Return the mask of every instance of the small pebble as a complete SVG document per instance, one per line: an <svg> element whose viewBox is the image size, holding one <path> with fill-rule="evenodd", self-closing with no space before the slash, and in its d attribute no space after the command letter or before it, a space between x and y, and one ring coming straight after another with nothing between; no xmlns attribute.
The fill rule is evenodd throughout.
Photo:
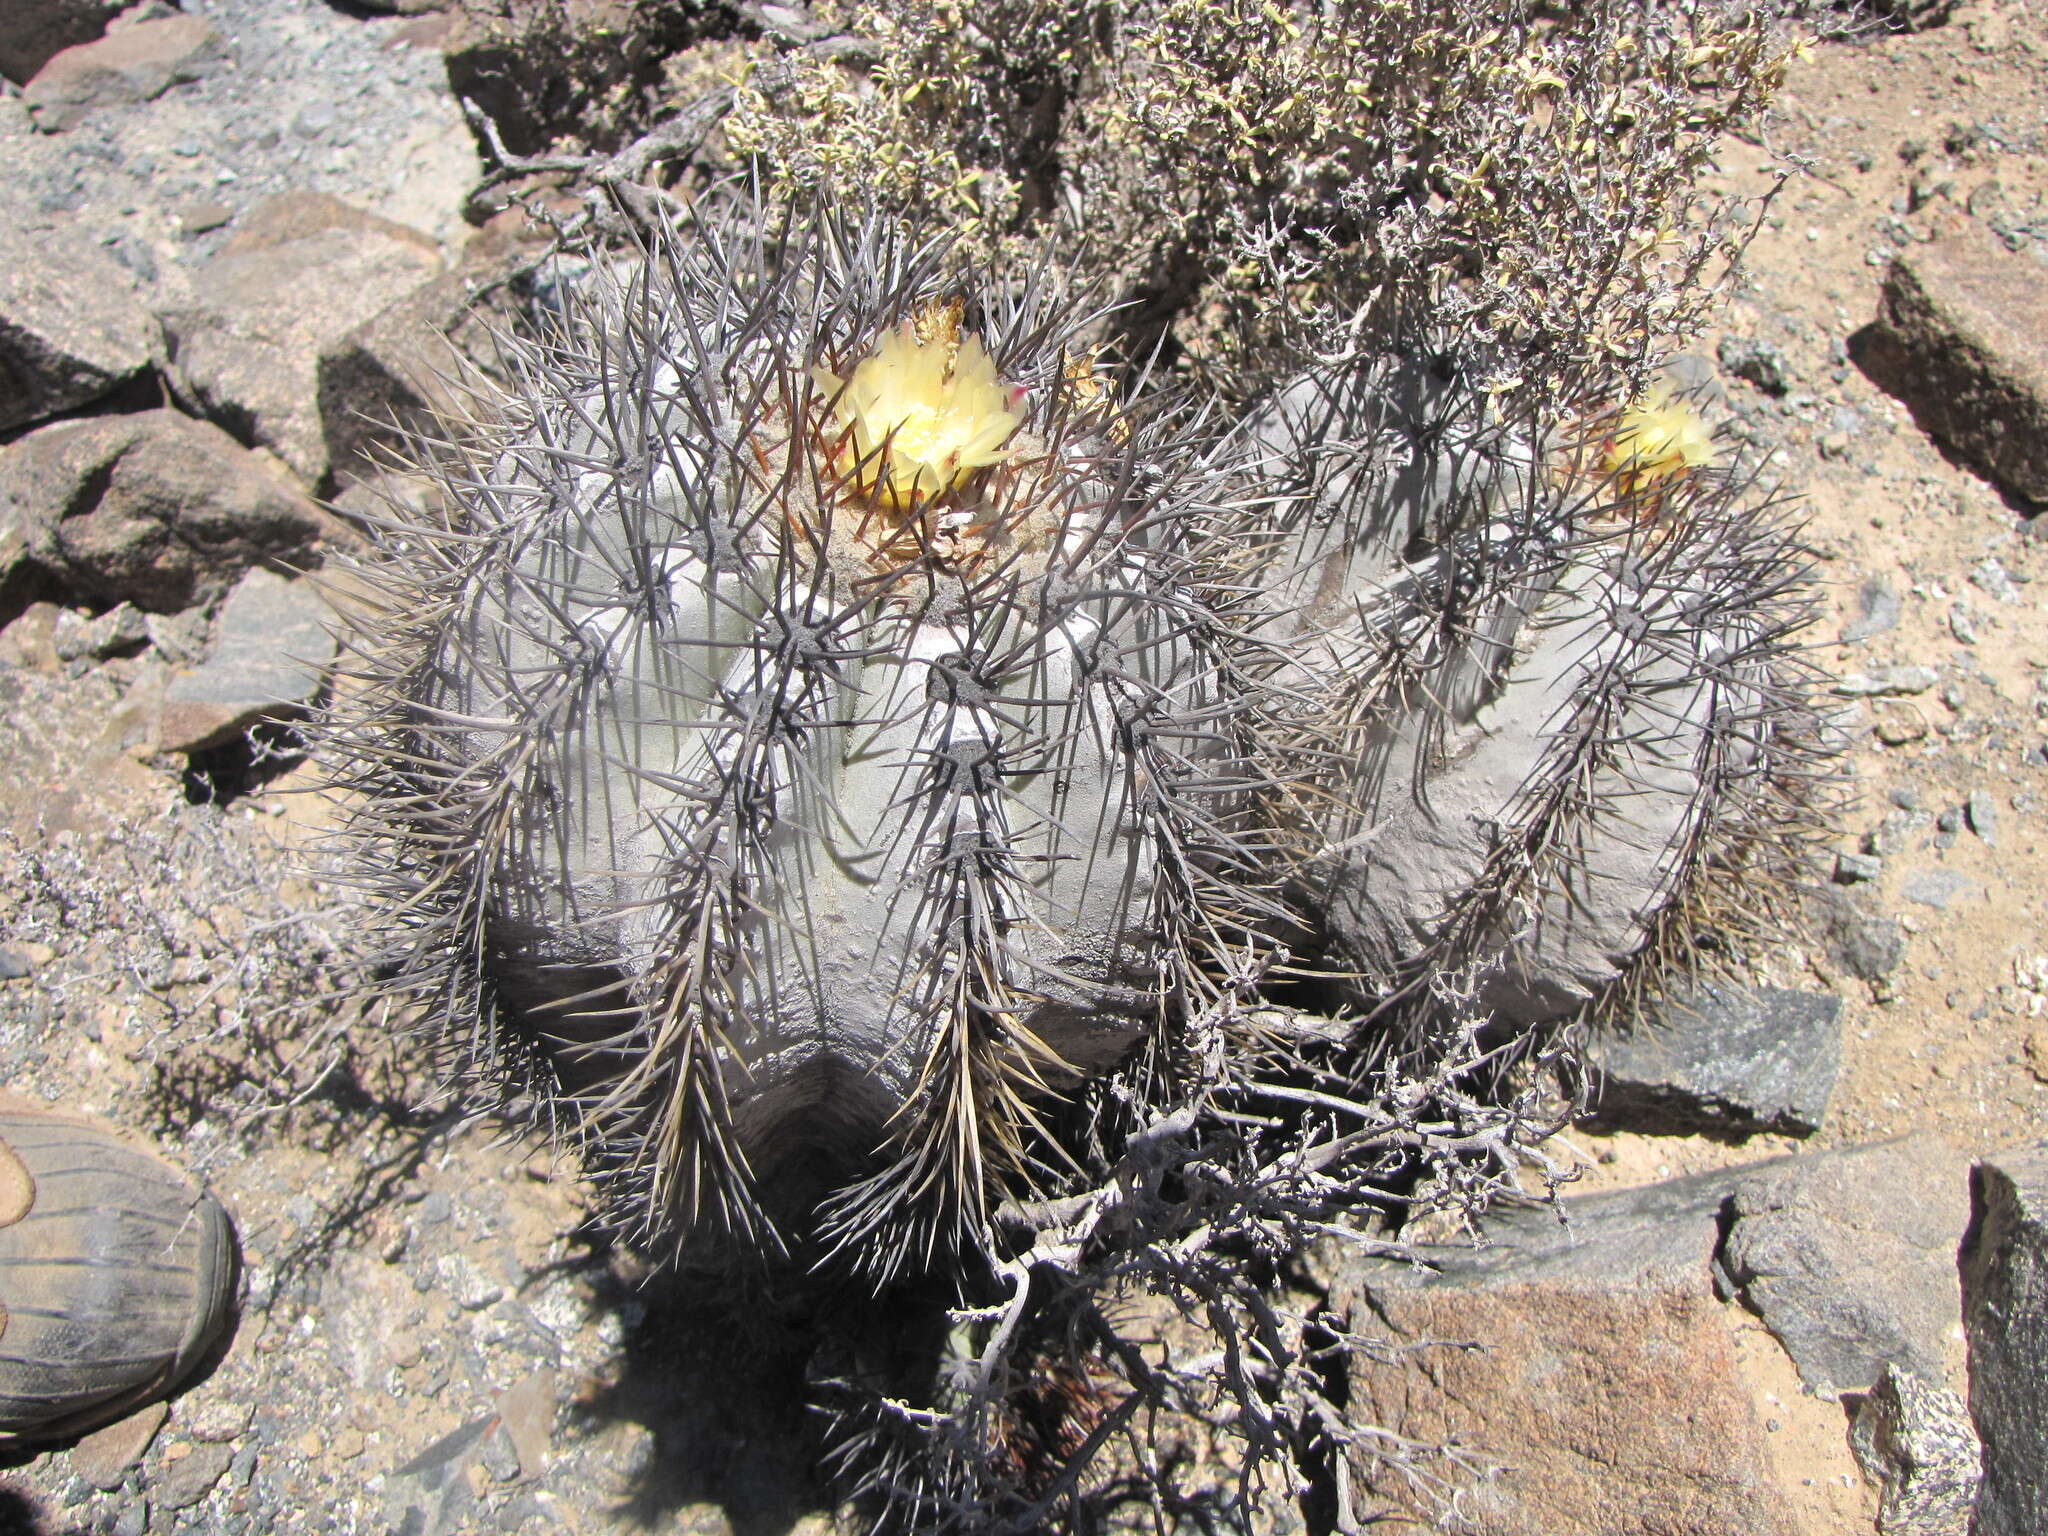
<svg viewBox="0 0 2048 1536"><path fill-rule="evenodd" d="M1966 805L1967 817L1971 829L1987 847L1997 847L1996 822L1996 806L1993 796L1985 790L1976 790L1971 792Z"/></svg>

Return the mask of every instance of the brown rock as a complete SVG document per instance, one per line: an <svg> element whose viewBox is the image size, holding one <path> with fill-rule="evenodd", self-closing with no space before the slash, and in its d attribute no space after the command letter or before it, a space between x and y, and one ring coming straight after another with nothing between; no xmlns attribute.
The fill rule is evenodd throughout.
<svg viewBox="0 0 2048 1536"><path fill-rule="evenodd" d="M1903 254L1892 263L1884 285L1877 323L1859 338L1859 361L1875 381L1909 405L1921 427L2002 489L2026 501L2048 501L2048 267L2008 251L1988 235L1973 230Z"/></svg>
<svg viewBox="0 0 2048 1536"><path fill-rule="evenodd" d="M503 215L471 240L455 270L425 283L335 343L319 358L319 408L335 475L345 481L377 476L411 431L430 430L437 416L461 412L459 381L467 370L491 371L494 360L493 330L509 330L514 320L504 296L506 282L542 248L532 233L503 222Z"/></svg>
<svg viewBox="0 0 2048 1536"><path fill-rule="evenodd" d="M1332 1307L1410 1347L1350 1357L1348 1421L1429 1445L1456 1442L1471 1459L1499 1467L1498 1475L1432 1491L1374 1448L1397 1443L1362 1435L1350 1450L1355 1471L1376 1502L1357 1513L1429 1525L1454 1493L1465 1531L1502 1536L1789 1536L1801 1528L1773 1474L1763 1428L1736 1368L1729 1310L1713 1296L1710 1268L1723 1181L1710 1176L1566 1201L1568 1225L1549 1210L1512 1213L1489 1225L1487 1248L1430 1250L1441 1271L1427 1276L1394 1267L1348 1270L1332 1289Z"/></svg>
<svg viewBox="0 0 2048 1536"><path fill-rule="evenodd" d="M0 220L0 428L26 423L93 401L148 367L160 349L157 325L135 294L133 277L89 243L68 240L58 243L31 236L12 218Z"/></svg>
<svg viewBox="0 0 2048 1536"><path fill-rule="evenodd" d="M37 128L47 133L68 130L95 108L148 101L176 85L198 79L206 68L225 55L225 45L219 33L203 17L183 15L134 24L57 53L29 80L23 94Z"/></svg>
<svg viewBox="0 0 2048 1536"><path fill-rule="evenodd" d="M167 1418L168 1406L159 1400L84 1437L72 1447L69 1454L72 1470L94 1488L109 1492L120 1485L128 1470L140 1460Z"/></svg>
<svg viewBox="0 0 2048 1536"><path fill-rule="evenodd" d="M192 407L246 440L273 448L310 486L325 484L330 462L320 403L320 358L348 335L439 274L442 266L433 242L425 235L319 194L297 193L273 198L253 210L195 281L196 302L163 317L171 348L173 388Z"/></svg>
<svg viewBox="0 0 2048 1536"><path fill-rule="evenodd" d="M92 41L103 33L109 21L120 12L127 0L0 0L0 74L18 83L26 83L51 58L64 49Z"/></svg>
<svg viewBox="0 0 2048 1536"><path fill-rule="evenodd" d="M126 600L151 612L171 612L219 594L250 566L270 559L303 565L316 561L319 542L348 536L342 526L217 428L168 410L55 422L0 450L0 526L18 529L27 562L87 599L113 604Z"/></svg>

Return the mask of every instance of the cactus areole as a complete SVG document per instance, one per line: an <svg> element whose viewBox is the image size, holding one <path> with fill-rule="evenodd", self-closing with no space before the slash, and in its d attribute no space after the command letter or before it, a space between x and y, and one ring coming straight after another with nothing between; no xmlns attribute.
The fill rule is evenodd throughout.
<svg viewBox="0 0 2048 1536"><path fill-rule="evenodd" d="M1126 408L1080 339L1090 319L1044 270L1027 281L961 283L941 257L831 219L771 243L745 207L595 272L543 340L508 344L507 380L416 453L440 508L384 527L329 748L360 809L353 831L381 897L391 986L441 1031L470 1080L539 1106L579 1144L621 1221L651 1244L836 1256L878 1278L987 1240L995 1200L1050 1189L1109 1144L1061 1121L1078 1088L1137 1108L1261 1045L1227 1004L1280 955L1323 946L1363 1012L1408 997L1522 1022L1573 1010L1619 975L1704 868L1767 833L1797 691L1781 687L1782 638L1798 621L1788 546L1731 482L1693 479L1698 444L1632 421L1628 465L1560 475L1527 430L1501 430L1483 396L1402 372L1302 380L1228 434L1185 411ZM1656 454L1655 499L1615 517L1614 499Z"/></svg>

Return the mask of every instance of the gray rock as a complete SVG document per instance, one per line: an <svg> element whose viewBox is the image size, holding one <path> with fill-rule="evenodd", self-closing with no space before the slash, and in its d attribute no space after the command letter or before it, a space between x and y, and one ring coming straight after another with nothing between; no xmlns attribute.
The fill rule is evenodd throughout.
<svg viewBox="0 0 2048 1536"><path fill-rule="evenodd" d="M1863 981L1876 982L1890 975L1904 959L1905 939L1898 923L1893 919L1869 912L1843 890L1823 892L1817 902L1820 924L1829 962L1835 968Z"/></svg>
<svg viewBox="0 0 2048 1536"><path fill-rule="evenodd" d="M174 86L199 79L203 71L226 57L226 45L214 27L201 16L175 15L122 27L94 41L70 47L50 58L27 84L23 94L38 130L57 133L73 127L97 108L150 101Z"/></svg>
<svg viewBox="0 0 2048 1536"><path fill-rule="evenodd" d="M1972 1536L2038 1536L2048 1529L2048 1141L2029 1149L1982 1160L1971 1177L1971 1225L1960 1256L1965 1324L1969 1346L1970 1410L1983 1445L1983 1479Z"/></svg>
<svg viewBox="0 0 2048 1536"><path fill-rule="evenodd" d="M0 429L28 423L96 400L152 365L161 350L157 326L135 294L133 277L87 241L49 242L28 234L15 218L0 220Z"/></svg>
<svg viewBox="0 0 2048 1536"><path fill-rule="evenodd" d="M1877 322L1859 336L1859 361L1875 382L1907 403L1923 428L2005 491L2028 501L2048 500L2048 267L2007 250L1985 233L1970 227L1938 242L1916 248L1892 261L1885 279Z"/></svg>
<svg viewBox="0 0 2048 1536"><path fill-rule="evenodd" d="M1996 814L1996 800L1990 793L1981 789L1970 792L1966 804L1966 813L1971 830L1988 847L1997 847Z"/></svg>
<svg viewBox="0 0 2048 1536"><path fill-rule="evenodd" d="M1656 1001L1640 1024L1626 1033L1599 1035L1588 1044L1587 1058L1595 1074L1598 1119L1636 1129L1811 1134L1819 1128L1839 1070L1841 1054L1840 1000L1832 995L1802 993L1781 989L1713 986Z"/></svg>
<svg viewBox="0 0 2048 1536"><path fill-rule="evenodd" d="M1932 689L1939 677L1933 669L1923 666L1895 666L1873 675L1851 674L1836 681L1831 688L1836 695L1847 697L1879 697L1916 695Z"/></svg>
<svg viewBox="0 0 2048 1536"><path fill-rule="evenodd" d="M1900 884L1900 894L1904 899L1939 910L1945 910L1954 899L1972 889L1972 882L1958 871L1944 868L1936 868L1910 873Z"/></svg>
<svg viewBox="0 0 2048 1536"><path fill-rule="evenodd" d="M1851 884L1872 882L1881 877L1883 868L1882 858L1874 854L1839 852L1835 860L1834 879L1838 884Z"/></svg>
<svg viewBox="0 0 2048 1536"><path fill-rule="evenodd" d="M165 410L55 422L0 449L0 531L13 530L18 559L89 601L128 602L153 613L173 612L221 593L250 565L266 560L313 564L320 541L348 537L346 530L218 428Z"/></svg>
<svg viewBox="0 0 2048 1536"><path fill-rule="evenodd" d="M1902 615L1902 600L1882 575L1872 575L1861 585L1857 597L1857 615L1844 626L1841 637L1844 643L1860 643L1895 628Z"/></svg>
<svg viewBox="0 0 2048 1536"><path fill-rule="evenodd" d="M109 21L121 11L128 0L0 0L0 74L19 84L25 84L51 58L63 50L101 37Z"/></svg>
<svg viewBox="0 0 2048 1536"><path fill-rule="evenodd" d="M222 608L212 652L201 666L175 675L165 692L159 739L163 751L194 752L230 739L259 719L300 714L317 696L338 648L330 630L331 608L309 582L287 580L260 568L246 572Z"/></svg>
<svg viewBox="0 0 2048 1536"><path fill-rule="evenodd" d="M156 1480L156 1495L161 1508L172 1511L188 1509L202 1501L228 1470L233 1460L233 1448L222 1444L199 1443L192 1445L189 1454L168 1465L168 1469Z"/></svg>
<svg viewBox="0 0 2048 1536"><path fill-rule="evenodd" d="M1891 1362L1937 1385L1951 1378L1948 1347L1959 1309L1954 1255L1968 1216L1964 1158L1927 1132L1894 1141L1789 1160L1742 1179L1733 1190L1734 1221L1722 1250L1725 1272L1792 1357L1804 1383L1822 1397L1871 1389Z"/></svg>
<svg viewBox="0 0 2048 1536"><path fill-rule="evenodd" d="M57 620L53 641L59 660L66 661L88 659L100 660L138 650L151 643L147 617L131 604L124 602L92 619L67 609Z"/></svg>
<svg viewBox="0 0 2048 1536"><path fill-rule="evenodd" d="M1732 375L1751 383L1768 395L1780 398L1790 391L1790 375L1782 349L1770 342L1732 336L1723 338L1718 347L1718 358L1723 369Z"/></svg>
<svg viewBox="0 0 2048 1536"><path fill-rule="evenodd" d="M1855 1409L1850 1435L1851 1448L1865 1474L1881 1491L1879 1536L1966 1536L1980 1478L1979 1444L1960 1397L1888 1364L1875 1387Z"/></svg>
<svg viewBox="0 0 2048 1536"><path fill-rule="evenodd" d="M173 387L181 400L246 440L273 448L310 486L320 487L328 477L330 455L321 406L320 359L353 332L441 272L435 243L423 234L321 195L297 192L270 199L246 215L221 250L196 277L194 303L163 315L171 352Z"/></svg>

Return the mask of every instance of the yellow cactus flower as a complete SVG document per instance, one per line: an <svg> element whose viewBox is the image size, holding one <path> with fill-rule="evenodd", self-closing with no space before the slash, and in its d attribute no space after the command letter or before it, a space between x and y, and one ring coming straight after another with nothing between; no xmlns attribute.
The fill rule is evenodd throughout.
<svg viewBox="0 0 2048 1536"><path fill-rule="evenodd" d="M1001 461L1022 419L979 338L959 332L957 307L933 307L882 337L875 351L859 363L845 380L823 368L813 369L813 378L831 401L836 422L858 460L857 474L863 490L885 494L899 507L930 500L958 487L974 471Z"/></svg>
<svg viewBox="0 0 2048 1536"><path fill-rule="evenodd" d="M1603 467L1625 497L1661 489L1661 483L1712 463L1715 453L1710 428L1693 402L1675 395L1666 386L1658 385L1625 409L1604 449Z"/></svg>

